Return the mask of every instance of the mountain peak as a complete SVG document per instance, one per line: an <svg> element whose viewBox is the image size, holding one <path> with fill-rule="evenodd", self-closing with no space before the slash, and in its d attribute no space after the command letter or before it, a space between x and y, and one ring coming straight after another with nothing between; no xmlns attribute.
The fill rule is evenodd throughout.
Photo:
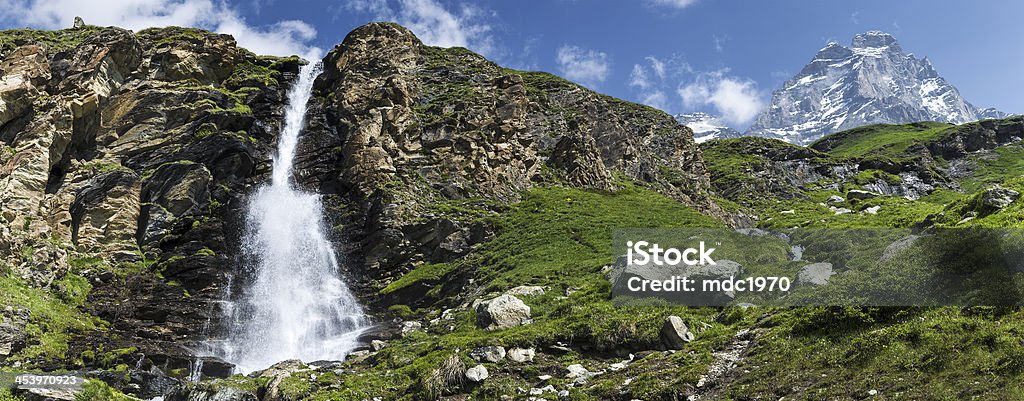
<svg viewBox="0 0 1024 401"><path fill-rule="evenodd" d="M852 41L852 48L875 48L892 46L899 47L898 43L893 35L881 31L873 30L861 34L855 35Z"/></svg>
<svg viewBox="0 0 1024 401"><path fill-rule="evenodd" d="M849 48L833 43L826 45L797 75L786 82L783 87L773 93L771 105L759 115L747 134L777 138L796 143L805 144L831 133L864 125L880 123L898 124L919 121L939 121L959 124L979 120L979 110L962 98L959 92L936 72L930 61L905 54L893 36L879 30L855 35Z"/></svg>

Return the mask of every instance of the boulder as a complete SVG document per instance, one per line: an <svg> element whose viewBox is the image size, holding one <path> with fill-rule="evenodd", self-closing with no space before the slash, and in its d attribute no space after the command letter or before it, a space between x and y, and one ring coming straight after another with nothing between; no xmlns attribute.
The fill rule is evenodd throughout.
<svg viewBox="0 0 1024 401"><path fill-rule="evenodd" d="M1001 209L1009 205L1020 197L1020 193L1014 190L997 186L984 191L981 196L981 204L986 208L992 210Z"/></svg>
<svg viewBox="0 0 1024 401"><path fill-rule="evenodd" d="M694 333L689 330L687 326L679 316L670 316L666 318L660 333L660 337L663 343L670 349L682 349L686 343L693 341L695 337Z"/></svg>
<svg viewBox="0 0 1024 401"><path fill-rule="evenodd" d="M854 189L847 192L847 198L851 200L863 200L875 198L879 196L879 194L870 191L858 190Z"/></svg>
<svg viewBox="0 0 1024 401"><path fill-rule="evenodd" d="M531 308L520 300L514 296L505 294L491 300L480 303L476 308L478 325L487 330L498 330L513 327L530 323L531 313Z"/></svg>
<svg viewBox="0 0 1024 401"><path fill-rule="evenodd" d="M823 262L821 263L816 263L803 266L800 270L797 277L797 283L804 285L825 285L834 274L832 263Z"/></svg>
<svg viewBox="0 0 1024 401"><path fill-rule="evenodd" d="M24 346L25 336L24 330L9 323L0 323L0 361L2 361Z"/></svg>
<svg viewBox="0 0 1024 401"><path fill-rule="evenodd" d="M515 362L521 363L528 362L532 362L535 356L535 352L534 348L512 348L507 351L507 357L511 360Z"/></svg>
<svg viewBox="0 0 1024 401"><path fill-rule="evenodd" d="M836 195L831 195L826 201L826 203L841 203L846 201L843 197Z"/></svg>
<svg viewBox="0 0 1024 401"><path fill-rule="evenodd" d="M506 351L504 347L498 346L487 346L485 347L479 347L472 350L468 353L471 358L479 362L486 362L495 363L504 359L506 355Z"/></svg>
<svg viewBox="0 0 1024 401"><path fill-rule="evenodd" d="M477 365L469 368L465 371L465 375L468 380L472 382L481 382L489 377L489 373L487 369L482 365Z"/></svg>

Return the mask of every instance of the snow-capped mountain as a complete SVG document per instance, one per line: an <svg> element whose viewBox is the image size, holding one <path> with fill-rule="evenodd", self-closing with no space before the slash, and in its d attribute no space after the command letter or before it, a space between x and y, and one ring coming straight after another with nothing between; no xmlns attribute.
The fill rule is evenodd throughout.
<svg viewBox="0 0 1024 401"><path fill-rule="evenodd" d="M695 142L700 143L713 139L734 138L742 136L740 132L723 124L719 118L707 113L701 112L694 112L696 113L679 114L674 117L680 123L690 128L694 133L694 138Z"/></svg>
<svg viewBox="0 0 1024 401"><path fill-rule="evenodd" d="M938 74L927 58L920 59L905 53L893 36L883 32L873 31L854 36L851 47L846 47L834 42L828 44L795 76L774 92L770 106L760 114L748 131L749 135L772 137L799 144L807 144L827 134L859 126L878 123L903 123L928 120L955 123L963 123L1006 114L993 110L980 111L961 97L959 91Z"/></svg>

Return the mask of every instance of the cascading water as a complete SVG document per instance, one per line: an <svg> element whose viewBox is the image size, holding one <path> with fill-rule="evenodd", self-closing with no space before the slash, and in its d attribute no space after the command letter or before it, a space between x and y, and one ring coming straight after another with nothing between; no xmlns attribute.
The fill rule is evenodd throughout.
<svg viewBox="0 0 1024 401"><path fill-rule="evenodd" d="M292 168L299 136L304 126L307 103L311 96L313 81L322 68L312 63L301 68L299 78L289 92L282 130L279 136L271 183L260 188L249 200L246 216L246 236L243 241L244 260L251 261L251 280L242 285L230 308L228 338L213 352L243 372L265 368L277 362L289 359L299 359L309 362L319 360L341 360L357 345L356 338L367 325L367 320L360 305L340 276L339 263L325 233L320 196L297 189L291 184Z"/></svg>

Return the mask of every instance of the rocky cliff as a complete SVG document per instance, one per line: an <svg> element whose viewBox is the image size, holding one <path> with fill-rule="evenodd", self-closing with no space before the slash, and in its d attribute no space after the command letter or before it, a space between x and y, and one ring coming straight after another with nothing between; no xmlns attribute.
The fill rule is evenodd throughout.
<svg viewBox="0 0 1024 401"><path fill-rule="evenodd" d="M55 32L22 30L0 32L0 214L0 269L4 291L20 295L4 301L0 329L0 363L26 368L131 369L131 375L106 379L143 396L156 396L187 373L194 361L190 347L217 333L218 303L233 278L244 282L245 268L237 256L243 230L239 226L247 194L265 181L280 122L284 93L303 60L258 56L236 46L231 37L183 27L137 31L85 26ZM637 185L714 216L724 214L709 198L707 172L690 130L658 110L609 98L548 74L508 70L464 49L428 47L399 25L379 23L358 28L326 56L310 107L309 125L299 144L296 178L301 185L324 195L336 248L346 258L345 268L372 311L405 300L381 298L378 291L420 264L453 262L501 231L491 221L464 217L499 213L535 187L566 187L606 193ZM202 368L205 375L224 376L231 370L224 362L208 359ZM471 209L451 211L451 202L473 202Z"/></svg>
<svg viewBox="0 0 1024 401"><path fill-rule="evenodd" d="M57 368L112 367L121 364L158 367L168 372L187 368L192 360L188 346L199 334L233 267L231 254L238 239L237 211L250 187L260 182L276 134L284 88L297 70L300 60L257 56L237 46L230 36L183 28L150 29L134 33L120 28L85 27L53 32L20 30L2 32L0 92L0 188L0 244L5 280L25 298L5 301L9 323L28 335L1 358L25 367ZM70 307L60 315L35 309L63 303Z"/></svg>
<svg viewBox="0 0 1024 401"><path fill-rule="evenodd" d="M638 181L684 203L713 214L722 214L707 196L707 173L690 131L660 111L601 95L546 73L508 70L462 48L443 49L425 46L408 30L395 24L372 24L356 29L324 58L324 72L317 82L310 131L299 146L297 165L301 182L321 193L339 195L335 206L352 211L342 222L347 239L360 246L353 255L366 278L387 284L418 262L445 262L466 254L472 246L488 238L493 229L477 222L469 225L438 214L435 205L452 200L483 199L503 204L518 200L524 190L540 185L562 185L606 191L615 191L619 179Z"/></svg>

